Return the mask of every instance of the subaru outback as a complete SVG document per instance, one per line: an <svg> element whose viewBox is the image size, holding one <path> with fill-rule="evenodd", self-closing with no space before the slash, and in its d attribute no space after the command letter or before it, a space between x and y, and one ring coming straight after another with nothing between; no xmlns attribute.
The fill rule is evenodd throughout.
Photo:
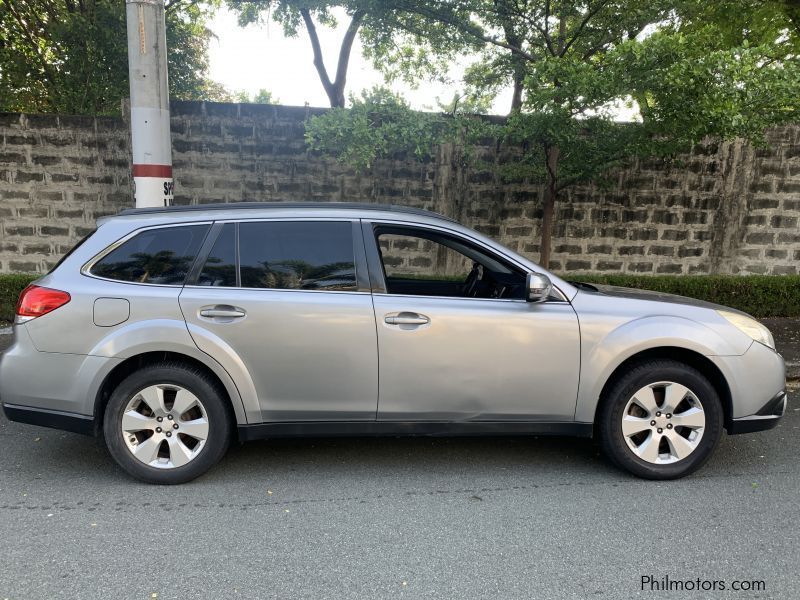
<svg viewBox="0 0 800 600"><path fill-rule="evenodd" d="M696 471L709 457L725 429L731 435L775 427L786 408L784 363L767 328L743 312L682 297L596 285L569 283L488 238L434 213L402 207L344 203L276 204L243 203L128 210L99 220L96 230L21 295L17 307L13 343L0 360L0 399L8 419L99 436L122 468L137 479L168 485L192 480L220 461L232 441L294 436L505 435L567 435L596 437L610 460L640 478L673 479Z"/></svg>

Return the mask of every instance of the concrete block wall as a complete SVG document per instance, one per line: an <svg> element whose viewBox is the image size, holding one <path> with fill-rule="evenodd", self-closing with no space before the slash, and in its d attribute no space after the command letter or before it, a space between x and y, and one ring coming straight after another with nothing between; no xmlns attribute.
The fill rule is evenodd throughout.
<svg viewBox="0 0 800 600"><path fill-rule="evenodd" d="M552 267L555 271L647 274L744 273L795 274L800 253L800 126L788 126L769 132L767 148L754 148L739 141L701 144L677 162L642 161L614 174L612 186L581 185L564 191L558 202ZM478 229L536 260L539 249L542 188L522 182L503 182L492 172L463 166L458 147L442 146L431 162L381 161L368 172L358 173L336 161L307 152L304 142L304 120L326 109L176 101L172 107L173 159L177 204L243 201L354 201L403 204L437 211ZM132 206L128 123L120 118L0 114L0 272L43 272L92 227L95 218Z"/></svg>
<svg viewBox="0 0 800 600"><path fill-rule="evenodd" d="M95 219L131 206L130 150L128 127L121 119L96 117L12 114L0 114L0 247L0 272L45 272L80 239L93 230Z"/></svg>

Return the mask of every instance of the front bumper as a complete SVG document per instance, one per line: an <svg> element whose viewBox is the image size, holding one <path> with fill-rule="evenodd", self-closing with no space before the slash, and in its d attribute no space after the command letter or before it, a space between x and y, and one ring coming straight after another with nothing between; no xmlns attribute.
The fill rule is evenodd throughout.
<svg viewBox="0 0 800 600"><path fill-rule="evenodd" d="M738 434L749 433L768 430L774 428L784 414L786 409L788 397L785 391L781 391L771 399L755 414L750 416L733 419L728 428L728 434Z"/></svg>

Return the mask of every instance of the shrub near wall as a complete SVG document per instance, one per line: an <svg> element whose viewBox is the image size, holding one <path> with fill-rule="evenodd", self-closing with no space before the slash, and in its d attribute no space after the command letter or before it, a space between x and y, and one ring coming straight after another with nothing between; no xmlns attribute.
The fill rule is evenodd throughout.
<svg viewBox="0 0 800 600"><path fill-rule="evenodd" d="M567 275L568 280L644 289L691 297L735 308L760 318L771 317L800 317L800 276L639 276L617 275ZM16 302L20 293L38 275L15 274L0 276L0 321L13 321Z"/></svg>
<svg viewBox="0 0 800 600"><path fill-rule="evenodd" d="M15 274L5 274L0 276L0 321L12 321L14 317L16 304L18 298L23 289L41 275Z"/></svg>
<svg viewBox="0 0 800 600"><path fill-rule="evenodd" d="M800 276L726 276L722 275L694 276L640 276L618 275L566 275L568 280L650 290L695 298L738 309L759 318L774 317L800 317Z"/></svg>

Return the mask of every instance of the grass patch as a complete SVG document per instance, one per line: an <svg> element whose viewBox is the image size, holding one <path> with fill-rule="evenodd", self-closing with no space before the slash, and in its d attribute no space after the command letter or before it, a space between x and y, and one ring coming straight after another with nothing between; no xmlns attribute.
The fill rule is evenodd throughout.
<svg viewBox="0 0 800 600"><path fill-rule="evenodd" d="M707 301L738 309L759 318L774 317L800 317L800 276L765 276L759 275L741 276L719 275L677 276L597 275L570 275L562 276L568 280L589 283L594 283L649 290L680 295Z"/></svg>
<svg viewBox="0 0 800 600"><path fill-rule="evenodd" d="M22 290L34 280L42 276L41 275L19 274L0 274L0 321L10 322L14 319L16 303Z"/></svg>

